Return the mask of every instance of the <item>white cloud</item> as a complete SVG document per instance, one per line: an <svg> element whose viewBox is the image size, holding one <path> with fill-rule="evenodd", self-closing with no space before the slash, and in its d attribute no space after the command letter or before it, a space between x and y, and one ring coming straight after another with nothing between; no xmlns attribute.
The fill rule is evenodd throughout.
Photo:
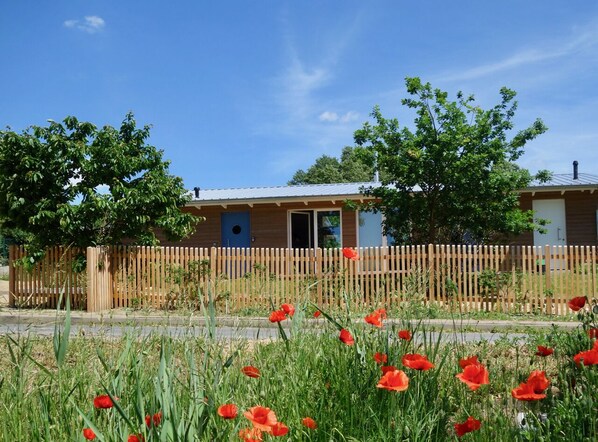
<svg viewBox="0 0 598 442"><path fill-rule="evenodd" d="M75 20L73 19L64 21L63 25L68 28L76 29L92 34L101 31L105 26L105 21L101 17L97 16L85 16L83 20Z"/></svg>
<svg viewBox="0 0 598 442"><path fill-rule="evenodd" d="M318 116L319 120L325 122L334 122L347 123L355 121L359 118L359 113L353 111L349 111L343 115L340 115L335 112L329 111L325 111Z"/></svg>
<svg viewBox="0 0 598 442"><path fill-rule="evenodd" d="M329 122L334 122L338 120L339 118L338 114L334 112L326 111L321 114L320 113L319 119L320 121Z"/></svg>

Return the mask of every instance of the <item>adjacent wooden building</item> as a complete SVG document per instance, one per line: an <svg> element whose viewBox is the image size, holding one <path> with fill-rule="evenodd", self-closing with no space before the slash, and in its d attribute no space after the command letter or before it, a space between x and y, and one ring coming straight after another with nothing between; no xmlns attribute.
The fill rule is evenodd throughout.
<svg viewBox="0 0 598 442"><path fill-rule="evenodd" d="M578 173L575 161L572 174L554 174L551 180L543 183L535 182L528 188L521 191L520 198L520 205L523 210L534 210L536 218L547 219L551 221L546 227L547 233L532 232L526 233L515 239L514 244L531 245L598 245L598 175Z"/></svg>

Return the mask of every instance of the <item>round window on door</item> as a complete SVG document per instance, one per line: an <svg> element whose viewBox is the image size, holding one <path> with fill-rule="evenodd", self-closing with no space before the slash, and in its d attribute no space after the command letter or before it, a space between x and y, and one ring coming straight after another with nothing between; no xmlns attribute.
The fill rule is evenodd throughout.
<svg viewBox="0 0 598 442"><path fill-rule="evenodd" d="M241 226L237 225L236 225L232 227L232 232L235 236L236 235L240 234L242 230Z"/></svg>

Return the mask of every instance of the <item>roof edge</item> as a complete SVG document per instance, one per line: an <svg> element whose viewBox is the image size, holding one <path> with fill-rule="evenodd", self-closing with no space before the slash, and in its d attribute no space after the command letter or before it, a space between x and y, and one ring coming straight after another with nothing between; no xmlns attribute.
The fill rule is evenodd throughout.
<svg viewBox="0 0 598 442"><path fill-rule="evenodd" d="M293 203L297 202L306 204L310 202L336 202L348 200L368 200L373 199L373 197L360 194L341 194L337 195L314 196L290 197L269 197L245 199L228 199L206 200L192 200L185 205L189 207L214 206L244 205L263 204L274 204Z"/></svg>

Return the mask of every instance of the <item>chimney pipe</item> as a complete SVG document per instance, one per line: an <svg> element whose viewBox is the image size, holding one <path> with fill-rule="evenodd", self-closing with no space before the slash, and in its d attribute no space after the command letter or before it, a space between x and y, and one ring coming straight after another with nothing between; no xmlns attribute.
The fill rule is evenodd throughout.
<svg viewBox="0 0 598 442"><path fill-rule="evenodd" d="M573 163L573 179L576 180L578 179L578 161L575 160Z"/></svg>
<svg viewBox="0 0 598 442"><path fill-rule="evenodd" d="M195 195L196 200L199 196L200 187L194 187L194 190L193 188Z"/></svg>

